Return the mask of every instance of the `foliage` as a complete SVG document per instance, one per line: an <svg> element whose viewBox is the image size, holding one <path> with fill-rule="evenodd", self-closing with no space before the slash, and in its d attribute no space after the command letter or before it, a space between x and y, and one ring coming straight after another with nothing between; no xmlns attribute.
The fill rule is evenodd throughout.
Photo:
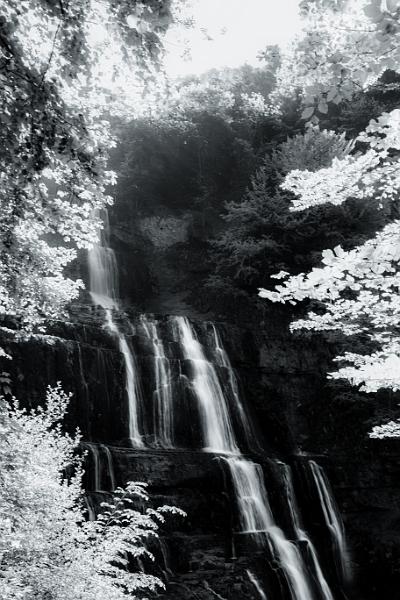
<svg viewBox="0 0 400 600"><path fill-rule="evenodd" d="M400 438L400 425L399 421L390 421L382 425L374 426L370 432L369 437L373 439L396 438Z"/></svg>
<svg viewBox="0 0 400 600"><path fill-rule="evenodd" d="M213 244L213 257L216 267L216 274L225 279L233 279L239 287L253 292L256 286L277 269L301 269L313 262L313 254L328 240L357 239L375 226L376 208L372 203L367 208L356 201L344 209L326 209L322 226L315 210L304 213L294 213L289 210L292 194L280 188L285 175L293 169L307 169L313 173L331 163L332 159L341 159L347 156L352 147L344 136L310 125L304 133L297 135L278 145L268 154L252 178L250 187L240 200L227 203L224 218L228 225ZM207 284L212 288L219 283L213 274Z"/></svg>
<svg viewBox="0 0 400 600"><path fill-rule="evenodd" d="M347 155L343 158L334 158L329 166L311 174L308 170L292 170L281 187L293 192L300 197L293 201L293 210L301 210L324 203L341 204L349 198L356 198L367 199L372 197L383 203L396 198L397 190L399 183L398 161L394 152L400 149L400 109L395 109L388 113L384 113L376 120L371 120L366 130L359 135L357 140L367 146L366 152Z"/></svg>
<svg viewBox="0 0 400 600"><path fill-rule="evenodd" d="M329 376L336 378L345 378L365 392L375 392L381 388L399 389L400 340L398 328L399 302L399 247L398 190L400 179L399 151L400 147L400 110L395 108L373 119L357 139L357 151L342 158L335 158L330 165L316 172L295 169L286 178L282 187L298 195L293 204L293 210L304 210L328 203L339 205L355 198L367 202L373 199L383 208L390 208L391 221L371 239L353 249L345 250L340 246L323 252L323 267L314 269L309 273L287 277L288 273L277 274L285 282L273 291L261 290L260 295L273 301L294 303L309 298L318 301L318 309L309 313L307 318L293 323L292 328L305 328L321 331L338 330L347 335L365 333L378 347L371 355L348 352L336 359L348 364ZM291 85L301 85L306 106L302 117L309 118L316 108L321 113L327 113L329 102L336 103L352 97L357 88L375 81L385 69L397 70L400 8L398 1L384 3L373 1L346 2L342 10L336 10L334 3L320 1L303 3L307 13L305 34L296 47L300 53L299 67L291 75ZM390 424L373 430L372 437L394 437L394 430ZM285 72L286 64L279 76L285 88Z"/></svg>
<svg viewBox="0 0 400 600"><path fill-rule="evenodd" d="M119 147L113 154L112 162L119 174L116 194L119 202L126 202L126 210L133 206L135 213L151 214L161 206L165 213L176 213L193 203L197 210L220 209L225 199L240 197L256 164L256 154L265 137L262 129L276 126L277 119L271 114L267 98L273 86L273 76L267 68L244 67L222 71L214 70L200 76L191 76L171 83L159 103L152 107L151 113L135 119L121 130Z"/></svg>
<svg viewBox="0 0 400 600"><path fill-rule="evenodd" d="M0 419L0 583L3 600L79 600L117 600L135 596L143 590L153 589L163 585L157 578L143 573L136 573L129 569L129 561L148 553L144 544L148 537L157 535L158 524L164 520L164 513L172 509L165 507L155 510L147 507L144 512L135 509L135 497L145 506L148 502L144 484L129 483L125 489L118 488L111 502L103 504L103 510L96 521L85 521L83 505L82 472L81 460L75 455L80 439L79 433L73 437L62 432L60 423L67 409L69 398L59 386L47 389L47 407L30 413L20 408L16 400L11 405L1 400Z"/></svg>
<svg viewBox="0 0 400 600"><path fill-rule="evenodd" d="M206 113L218 117L237 128L241 126L248 128L272 114L273 110L269 102L269 97L274 85L274 74L277 65L270 61L257 68L246 65L240 67L221 70L213 70L197 76L189 76L170 83L167 97L159 112L158 118L167 120L175 126L181 128L190 128L195 127L197 116Z"/></svg>
<svg viewBox="0 0 400 600"><path fill-rule="evenodd" d="M15 315L28 330L42 324L46 318L58 316L66 303L77 295L82 283L65 276L64 269L76 256L76 248L88 248L96 242L101 222L94 216L112 200L105 189L114 182L114 174L107 169L107 152L114 143L107 117L109 112L122 112L138 98L137 88L150 79L154 64L161 52L161 37L171 20L170 0L142 2L100 0L59 1L7 0L2 5L0 18L1 142L0 240L1 244L0 269L0 314Z"/></svg>
<svg viewBox="0 0 400 600"><path fill-rule="evenodd" d="M399 63L399 5L398 0L383 2L379 0L307 0L302 2L303 22L303 33L282 55L277 75L277 84L276 98L289 94L299 88L302 92L305 108L302 116L307 119L314 114L325 115L329 108L345 100L352 100L354 94L376 82L387 69L396 70Z"/></svg>

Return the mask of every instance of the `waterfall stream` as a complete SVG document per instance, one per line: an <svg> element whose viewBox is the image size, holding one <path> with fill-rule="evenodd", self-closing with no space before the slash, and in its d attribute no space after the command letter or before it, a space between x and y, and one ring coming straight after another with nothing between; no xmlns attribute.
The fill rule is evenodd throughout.
<svg viewBox="0 0 400 600"><path fill-rule="evenodd" d="M206 446L205 450L216 452L222 455L230 471L234 493L238 507L241 533L251 534L258 542L266 541L275 560L279 564L287 584L292 600L310 600L314 598L313 588L308 576L307 568L296 545L287 539L282 529L277 526L270 506L263 473L261 466L243 457L240 453L229 416L229 406L219 382L215 367L206 357L203 349L187 318L183 317L174 317L175 322L184 357L191 362L193 370L191 382L199 404L203 434ZM237 382L228 358L219 337L216 329L213 325L215 347L221 366L228 369L234 400L239 413L245 414L239 396ZM315 570L322 590L325 595L323 600L333 600L314 551ZM294 493L292 493L292 516L298 539L305 539L305 535L296 521L298 512L294 503ZM242 424L247 436L252 432L246 416Z"/></svg>
<svg viewBox="0 0 400 600"><path fill-rule="evenodd" d="M254 574L251 570L247 569L246 572L249 578L249 579L257 591L259 596L261 600L267 600L267 596L264 592L260 583Z"/></svg>
<svg viewBox="0 0 400 600"><path fill-rule="evenodd" d="M105 210L104 227L100 242L89 251L88 259L90 280L90 291L93 303L105 309L105 319L106 327L118 341L119 349L123 358L125 367L125 387L128 400L128 424L129 438L133 447L143 447L143 440L140 432L139 421L140 407L142 403L135 359L125 336L120 331L113 317L113 310L120 310L117 299L118 291L117 265L114 251L108 246L109 232L108 214Z"/></svg>
<svg viewBox="0 0 400 600"><path fill-rule="evenodd" d="M127 339L119 330L113 318L111 309L107 308L105 310L107 328L118 339L119 349L124 360L125 370L125 388L128 400L128 423L129 439L134 447L142 447L144 446L140 432L139 425L139 409L142 403L142 399L139 384L135 357L130 348Z"/></svg>
<svg viewBox="0 0 400 600"><path fill-rule="evenodd" d="M152 344L154 356L155 388L153 395L154 403L154 412L153 427L154 431L155 445L162 448L174 448L174 414L171 379L171 373L169 361L165 354L163 342L158 333L157 323L145 315L141 315L140 319L146 334Z"/></svg>
<svg viewBox="0 0 400 600"><path fill-rule="evenodd" d="M290 467L286 464L278 461L278 465L282 468L286 493L286 497L293 526L298 541L306 543L312 569L319 588L320 593L323 600L333 600L333 596L330 588L321 568L316 548L304 528L294 489L292 474Z"/></svg>
<svg viewBox="0 0 400 600"><path fill-rule="evenodd" d="M107 446L102 444L101 447L102 450L106 456L108 474L110 482L110 491L112 492L115 490L116 486L115 476L114 469L114 465L112 455L110 450Z"/></svg>
<svg viewBox="0 0 400 600"><path fill-rule="evenodd" d="M337 569L344 582L351 581L351 575L349 555L346 541L343 522L335 500L328 480L322 467L313 460L309 461L310 468L315 484L326 525L331 535L334 559L337 565Z"/></svg>
<svg viewBox="0 0 400 600"><path fill-rule="evenodd" d="M222 344L218 331L214 324L211 324L212 326L214 338L216 362L227 370L229 378L229 384L232 397L234 401L236 410L240 419L241 426L244 432L248 447L251 448L255 446L255 437L250 422L240 398L238 382L234 371L227 353Z"/></svg>
<svg viewBox="0 0 400 600"><path fill-rule="evenodd" d="M93 466L93 491L101 491L101 477L100 458L99 449L97 445L93 443L86 442L82 445L85 450L87 448L91 457L92 462Z"/></svg>
<svg viewBox="0 0 400 600"><path fill-rule="evenodd" d="M231 453L238 454L239 450L234 435L227 402L217 376L214 366L206 358L202 347L191 325L186 317L177 316L174 320L183 352L184 358L190 362L193 372L191 383L199 403L202 431L206 450L217 453Z"/></svg>
<svg viewBox="0 0 400 600"><path fill-rule="evenodd" d="M114 491L116 487L113 458L110 449L105 444L97 444L89 442L85 442L81 444L83 448L88 450L89 456L91 457L93 477L92 491L99 492L107 490L108 491ZM107 480L105 483L104 472L107 476ZM104 465L104 461L101 456L105 456L105 468Z"/></svg>
<svg viewBox="0 0 400 600"><path fill-rule="evenodd" d="M292 600L312 600L314 596L308 580L307 572L300 553L296 546L286 538L282 529L278 527L274 519L269 502L262 469L259 465L243 458L232 457L226 459L231 471L235 493L239 508L239 514L243 533L254 534L259 541L267 540L271 553L279 564L289 588Z"/></svg>
<svg viewBox="0 0 400 600"><path fill-rule="evenodd" d="M241 454L239 439L246 442L246 451L260 448L250 419L241 400L238 382L233 368L216 327L212 323L213 341L210 347L202 345L193 326L185 316L170 317L174 338L180 348L177 370L180 378L186 380L200 417L200 428L203 451L213 453L221 457L228 469L240 527L240 533L250 536L269 556L273 569L278 568L288 597L292 600L335 600L323 571L316 548L304 526L295 493L295 488L290 467L277 460L294 538L290 540L284 529L280 527L272 509L262 467ZM147 439L144 445L142 423L145 408L135 356L127 337L122 333L113 314L119 310L116 256L108 244L108 219L100 242L89 253L90 291L93 303L103 308L105 313L105 327L116 340L124 363L126 396L128 409L128 432L131 446L148 452L150 447ZM152 432L155 448L169 450L176 449L176 428L177 411L174 405L171 364L166 352L158 320L151 316L141 314L139 327L151 345L153 376L147 385L153 385L153 423ZM310 468L325 522L330 534L343 581L349 580L348 555L342 522L327 479L321 467L311 460ZM107 467L107 487L113 491L116 485L112 454L107 446L87 442L94 469L94 491L101 491L104 477L101 459L102 455ZM247 574L261 600L267 600L267 594L252 571L246 570ZM92 506L88 504L89 517L94 519ZM162 552L167 565L167 551L162 547ZM306 557L301 553L300 548L306 548Z"/></svg>
<svg viewBox="0 0 400 600"><path fill-rule="evenodd" d="M91 499L86 494L83 499L86 506L87 511L88 515L88 520L91 521L95 521L96 519L96 514Z"/></svg>
<svg viewBox="0 0 400 600"><path fill-rule="evenodd" d="M93 303L102 307L110 310L118 308L117 296L118 292L118 271L116 259L114 251L109 246L109 234L110 230L109 226L108 213L104 210L103 217L104 226L100 238L100 243L95 245L88 253L89 281L89 288Z"/></svg>

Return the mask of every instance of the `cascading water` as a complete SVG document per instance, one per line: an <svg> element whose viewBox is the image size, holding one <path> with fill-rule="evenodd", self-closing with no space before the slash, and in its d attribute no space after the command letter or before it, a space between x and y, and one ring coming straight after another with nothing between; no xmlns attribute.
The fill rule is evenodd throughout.
<svg viewBox="0 0 400 600"><path fill-rule="evenodd" d="M296 546L286 538L283 531L276 525L269 502L262 469L259 465L240 457L229 457L225 459L230 468L236 497L239 509L239 514L243 533L253 534L259 542L266 541L274 558L281 567L291 595L292 600L312 600L314 597L312 589L308 581L307 572L300 553Z"/></svg>
<svg viewBox="0 0 400 600"><path fill-rule="evenodd" d="M174 331L182 350L184 375L179 364L180 377L187 377L198 405L204 450L221 455L228 466L239 515L241 532L250 535L267 548L274 563L278 564L286 584L287 592L292 600L335 600L321 568L316 549L303 526L295 495L291 472L287 465L280 463L283 473L287 502L296 540L291 542L276 522L269 501L261 466L241 456L231 417L231 407L237 416L234 426L240 426L248 448L254 448L257 440L240 397L237 379L216 327L212 325L214 341L212 350L215 365L209 360L192 326L186 317L173 317ZM144 449L141 429L142 399L135 356L113 317L113 310L119 310L116 260L114 253L108 244L108 220L100 243L89 252L90 290L93 303L104 308L106 327L116 339L125 364L125 384L128 401L128 419L129 437L133 446ZM154 446L172 450L175 445L174 422L175 417L173 401L171 370L156 319L142 315L141 324L153 348L155 383L153 395L154 417ZM344 580L348 579L348 558L342 523L327 480L321 468L311 460L310 465L325 519L333 540ZM93 460L95 492L101 490L101 466L99 448L96 444L87 444ZM105 446L100 446L107 462L109 488L113 491L116 485L111 451ZM267 596L254 574L248 569L247 573L261 600L266 600ZM228 376L225 395L216 367L224 368ZM306 545L309 570L295 542ZM90 518L95 518L92 506L88 505Z"/></svg>
<svg viewBox="0 0 400 600"><path fill-rule="evenodd" d="M249 579L257 591L261 600L267 600L267 597L262 588L260 583L256 577L253 572L248 569L247 568L246 572L249 578Z"/></svg>
<svg viewBox="0 0 400 600"><path fill-rule="evenodd" d="M108 245L109 231L108 214L105 210L104 221L104 228L102 232L100 243L94 246L89 252L88 258L90 281L90 291L93 303L104 308L107 329L118 339L119 348L124 360L125 368L125 385L128 401L128 422L129 438L133 447L144 447L139 425L139 413L142 402L138 380L136 365L134 356L125 337L120 331L113 318L113 310L119 310L117 298L118 293L117 268L115 253Z"/></svg>
<svg viewBox="0 0 400 600"><path fill-rule="evenodd" d="M218 332L214 324L211 324L213 329L215 349L215 356L218 365L223 367L228 371L229 384L233 400L235 404L236 410L240 419L242 429L243 429L248 447L251 448L255 446L255 437L249 420L240 398L238 382L234 371L227 353L223 346Z"/></svg>
<svg viewBox="0 0 400 600"><path fill-rule="evenodd" d="M193 371L191 383L199 404L203 436L206 450L217 453L231 453L238 454L239 450L235 440L227 403L220 384L214 366L206 358L194 331L186 317L176 316L174 321L185 359L190 361Z"/></svg>
<svg viewBox="0 0 400 600"><path fill-rule="evenodd" d="M138 378L136 361L134 355L131 350L125 336L120 332L112 317L112 311L106 308L106 321L107 327L111 333L115 334L118 340L119 348L124 360L125 368L125 387L128 400L128 423L129 439L134 447L142 447L144 446L139 426L139 408L142 404L142 400Z"/></svg>
<svg viewBox="0 0 400 600"><path fill-rule="evenodd" d="M94 509L93 504L90 498L86 494L84 497L84 503L85 503L88 515L88 520L91 521L95 521L96 519L96 513Z"/></svg>
<svg viewBox="0 0 400 600"><path fill-rule="evenodd" d="M158 333L157 323L145 315L141 315L141 320L145 333L152 343L154 358L155 384L155 389L153 394L154 402L154 414L153 427L154 431L155 445L164 448L174 448L174 415L170 366L169 361L165 354L163 342Z"/></svg>
<svg viewBox="0 0 400 600"><path fill-rule="evenodd" d="M97 445L93 443L86 442L81 446L85 449L88 449L92 461L93 467L93 491L101 491L101 467L99 449Z"/></svg>
<svg viewBox="0 0 400 600"><path fill-rule="evenodd" d="M113 460L110 449L105 444L97 444L89 442L84 442L82 445L83 448L88 450L93 467L92 471L93 473L93 489L91 490L97 492L107 490L114 491L116 486ZM102 456L105 456L106 468L104 468L104 461L102 461ZM107 476L107 482L104 481L104 472Z"/></svg>
<svg viewBox="0 0 400 600"><path fill-rule="evenodd" d="M114 251L109 246L109 223L107 210L103 212L103 229L100 236L100 243L95 245L88 253L88 260L90 284L89 288L93 303L102 307L110 310L118 308L117 296L118 292L118 280L117 276L118 270Z"/></svg>
<svg viewBox="0 0 400 600"><path fill-rule="evenodd" d="M260 465L249 461L241 457L229 457L225 459L230 469L239 510L239 516L241 524L241 532L246 533L257 534L266 532L273 525L272 516L269 509L263 474Z"/></svg>
<svg viewBox="0 0 400 600"><path fill-rule="evenodd" d="M101 448L104 453L106 457L108 474L110 485L110 491L112 492L115 490L116 486L115 476L114 469L114 465L112 455L110 450L107 446L102 444Z"/></svg>
<svg viewBox="0 0 400 600"><path fill-rule="evenodd" d="M300 512L295 494L291 469L287 464L277 461L277 463L282 470L285 487L286 497L292 522L297 540L306 544L310 559L311 567L318 585L320 594L323 600L333 600L333 596L328 583L323 573L315 546L308 535L303 526Z"/></svg>
<svg viewBox="0 0 400 600"><path fill-rule="evenodd" d="M350 566L350 559L346 541L343 522L335 500L332 491L330 484L322 467L315 462L311 460L309 464L312 476L315 484L326 525L330 533L332 541L334 558L336 563L338 572L342 578L343 582L349 582L352 577Z"/></svg>
<svg viewBox="0 0 400 600"><path fill-rule="evenodd" d="M175 317L174 320L185 359L191 362L193 370L191 382L200 407L203 434L207 449L222 454L230 471L236 500L238 507L242 533L251 534L258 541L267 543L273 557L281 567L292 600L313 600L314 594L307 577L307 572L298 548L286 538L283 532L276 524L270 507L261 466L248 460L241 456L230 420L228 403L221 388L214 365L207 360L202 347L186 317ZM217 336L216 345L219 349L220 359L227 369L227 357ZM238 389L236 385L236 390L239 403ZM231 453L235 456L225 456Z"/></svg>

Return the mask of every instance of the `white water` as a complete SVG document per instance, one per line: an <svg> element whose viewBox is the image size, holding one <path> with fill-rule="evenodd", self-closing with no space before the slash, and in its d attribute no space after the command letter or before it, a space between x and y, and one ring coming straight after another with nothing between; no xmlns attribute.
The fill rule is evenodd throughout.
<svg viewBox="0 0 400 600"><path fill-rule="evenodd" d="M93 443L85 442L83 445L83 447L88 449L90 454L92 458L93 466L93 491L101 491L101 475L100 466L101 468L99 449L97 445Z"/></svg>
<svg viewBox="0 0 400 600"><path fill-rule="evenodd" d="M168 581L169 577L173 575L173 572L170 567L170 563L169 550L167 545L165 541L160 537L156 538L158 542L161 555L163 560L164 566L163 573Z"/></svg>
<svg viewBox="0 0 400 600"><path fill-rule="evenodd" d="M142 447L144 446L140 432L139 425L139 408L142 402L136 363L135 358L129 346L125 336L120 332L115 322L113 321L111 309L105 308L107 329L118 338L119 348L124 360L125 370L125 385L128 401L128 424L129 438L133 447Z"/></svg>
<svg viewBox="0 0 400 600"><path fill-rule="evenodd" d="M88 520L91 521L95 521L96 519L96 514L91 500L86 494L84 497L84 502L85 502L88 513Z"/></svg>
<svg viewBox="0 0 400 600"><path fill-rule="evenodd" d="M175 316L174 321L184 357L191 365L190 383L198 402L205 450L224 455L232 476L233 486L237 501L242 532L249 533L268 544L273 557L280 566L290 591L291 600L313 600L314 596L302 557L295 544L286 539L284 532L276 525L270 506L261 467L241 456L230 418L229 405L219 381L215 367L207 358L188 319ZM94 304L102 306L105 310L107 328L118 340L119 348L124 360L126 387L128 402L129 437L133 446L144 447L140 430L140 409L142 401L135 360L126 338L120 331L113 317L113 310L119 310L116 260L112 249L108 247L108 222L101 243L89 252L90 290ZM155 398L155 438L160 447L173 447L173 407L169 366L156 325L144 318L143 325L153 345L156 383ZM342 524L324 475L316 464L311 462L310 466L314 477L326 521L342 561L343 573L347 567L346 550ZM297 540L307 541L315 572L324 600L334 600L321 570L315 549L302 527L290 477L287 486L287 494ZM231 394L249 445L252 437L252 429L240 399L236 377L217 332L214 328L216 362L228 370ZM95 491L101 488L100 458L97 445L88 445L93 457ZM111 453L107 449L106 454L111 486L115 489L115 480ZM266 596L254 575L249 570L248 575L262 600L266 600ZM94 514L89 510L90 519Z"/></svg>
<svg viewBox="0 0 400 600"><path fill-rule="evenodd" d="M286 496L287 501L293 525L297 540L306 543L317 583L323 600L334 600L332 593L321 568L317 552L315 547L304 528L302 522L294 490L292 475L290 467L286 464L278 461L278 465L282 468L284 477Z"/></svg>
<svg viewBox="0 0 400 600"><path fill-rule="evenodd" d="M153 347L154 359L155 381L156 388L153 395L154 403L154 426L155 444L163 448L172 448L174 445L174 416L172 392L171 375L169 361L165 354L164 346L161 339L158 334L157 323L150 319L145 315L141 315L141 321L146 334L151 341Z"/></svg>
<svg viewBox="0 0 400 600"><path fill-rule="evenodd" d="M225 459L230 468L239 509L239 515L242 532L255 534L267 532L270 527L274 525L268 502L262 470L260 466L241 457L229 457Z"/></svg>
<svg viewBox="0 0 400 600"><path fill-rule="evenodd" d="M110 486L113 492L116 486L113 461L111 453L109 449L106 445L86 442L81 445L89 451L93 465L93 491L103 491ZM102 466L102 454L105 455L107 467L107 473L110 484L103 487L104 483L104 477L101 476L104 472Z"/></svg>
<svg viewBox="0 0 400 600"><path fill-rule="evenodd" d="M206 445L205 449L223 454L235 454L224 458L231 473L234 491L238 506L241 531L252 535L259 541L266 541L275 559L280 565L290 591L292 600L313 600L313 593L307 579L306 569L297 547L286 538L283 532L276 524L270 507L261 466L244 458L240 454L229 416L229 408L214 367L206 358L202 347L186 317L174 317L175 322L184 357L191 362L193 370L191 382L199 404L203 434ZM220 351L220 360L228 364L226 353ZM219 341L216 346L223 349Z"/></svg>
<svg viewBox="0 0 400 600"><path fill-rule="evenodd" d="M113 318L113 309L119 310L117 298L118 294L117 269L115 255L113 251L108 245L109 229L108 216L105 211L104 228L100 243L92 248L89 252L88 258L90 281L90 291L93 303L104 308L106 317L106 325L109 331L117 338L120 351L123 357L125 368L125 385L128 401L128 425L130 442L135 447L144 447L139 426L139 408L141 404L141 397L135 360L126 338L120 331Z"/></svg>
<svg viewBox="0 0 400 600"><path fill-rule="evenodd" d="M114 469L114 465L112 455L110 449L105 445L101 445L102 450L105 454L106 455L108 474L110 482L111 489L109 490L112 492L115 490L116 486L115 476Z"/></svg>
<svg viewBox="0 0 400 600"><path fill-rule="evenodd" d="M268 543L272 553L279 564L287 582L293 600L313 600L313 595L312 589L308 583L306 569L301 556L296 546L286 538L283 532L276 524L270 507L263 474L261 466L242 458L232 457L225 459L230 468L239 508L242 532L256 534L258 539L262 539L261 533Z"/></svg>
<svg viewBox="0 0 400 600"><path fill-rule="evenodd" d="M95 245L88 253L88 260L90 283L90 292L94 304L99 305L106 309L118 309L117 297L118 293L117 265L114 251L108 246L109 231L108 211L104 211L103 222L104 220L104 227L101 236L100 244Z"/></svg>
<svg viewBox="0 0 400 600"><path fill-rule="evenodd" d="M248 569L247 568L246 572L249 578L249 579L256 589L261 599L262 600L267 600L267 597L262 588L258 580L254 574L253 572Z"/></svg>
<svg viewBox="0 0 400 600"><path fill-rule="evenodd" d="M228 372L230 389L240 420L241 426L243 429L249 449L252 447L252 443L255 437L253 433L251 425L243 406L240 397L237 379L227 353L224 348L217 330L214 324L212 324L213 332L214 336L215 352L217 364L225 368Z"/></svg>
<svg viewBox="0 0 400 600"><path fill-rule="evenodd" d="M190 361L193 369L193 375L191 379L191 383L199 404L202 431L205 444L205 450L223 454L228 453L238 454L239 450L235 440L227 403L220 385L216 371L211 362L206 359L203 349L191 325L186 317L179 316L174 317L179 341L182 347L184 358Z"/></svg>
<svg viewBox="0 0 400 600"><path fill-rule="evenodd" d="M322 467L314 461L309 461L310 469L315 483L326 524L330 532L332 540L335 560L337 564L339 572L344 582L351 581L351 575L349 554L345 537L343 522L338 508L329 482Z"/></svg>

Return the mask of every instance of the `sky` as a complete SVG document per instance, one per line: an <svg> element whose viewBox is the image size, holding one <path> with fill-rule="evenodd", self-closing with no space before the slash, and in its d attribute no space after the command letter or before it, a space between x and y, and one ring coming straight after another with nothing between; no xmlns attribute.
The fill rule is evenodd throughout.
<svg viewBox="0 0 400 600"><path fill-rule="evenodd" d="M185 31L185 37L191 53L191 61L185 60L182 56L185 46L182 36L182 30L178 28L171 28L166 37L165 44L167 54L165 62L167 72L171 77L190 74L199 74L212 68L236 67L245 63L257 65L257 53L268 45L274 44L285 45L299 29L298 0L195 0L191 10L196 22L195 28Z"/></svg>

